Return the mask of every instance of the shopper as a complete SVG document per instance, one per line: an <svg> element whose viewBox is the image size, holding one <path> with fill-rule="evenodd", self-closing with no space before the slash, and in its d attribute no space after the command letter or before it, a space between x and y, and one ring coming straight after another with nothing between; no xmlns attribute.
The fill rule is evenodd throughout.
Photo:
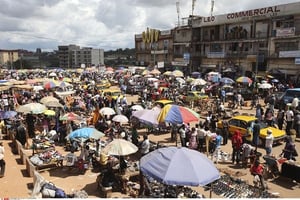
<svg viewBox="0 0 300 200"><path fill-rule="evenodd" d="M270 156L272 153L272 149L273 145L274 137L272 133L272 130L268 129L267 132L266 140L265 141L265 145L266 155Z"/></svg>
<svg viewBox="0 0 300 200"><path fill-rule="evenodd" d="M4 155L5 151L4 148L3 143L4 142L0 141L0 178L4 177L5 171L5 166L6 164L4 159Z"/></svg>
<svg viewBox="0 0 300 200"><path fill-rule="evenodd" d="M235 160L238 165L240 161L240 159L241 149L243 141L242 138L241 134L239 130L237 130L233 133L235 134L232 136L232 164L236 163L235 162Z"/></svg>
<svg viewBox="0 0 300 200"><path fill-rule="evenodd" d="M143 135L143 142L142 142L140 147L140 151L142 155L143 156L147 154L148 152L149 154L150 148L150 142L148 138L148 135L144 134L146 135Z"/></svg>
<svg viewBox="0 0 300 200"><path fill-rule="evenodd" d="M255 122L253 126L253 131L252 144L255 148L256 151L257 149L259 141L260 129L260 127L259 120L255 120Z"/></svg>

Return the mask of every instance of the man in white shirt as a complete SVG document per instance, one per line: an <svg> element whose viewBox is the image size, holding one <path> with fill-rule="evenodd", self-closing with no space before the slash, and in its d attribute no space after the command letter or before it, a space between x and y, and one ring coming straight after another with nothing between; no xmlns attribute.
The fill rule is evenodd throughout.
<svg viewBox="0 0 300 200"><path fill-rule="evenodd" d="M293 110L292 110L289 108L286 112L286 134L289 135L290 135L290 130L292 127L293 120L294 116Z"/></svg>
<svg viewBox="0 0 300 200"><path fill-rule="evenodd" d="M74 151L75 150L71 149L71 152L66 155L65 158L66 162L66 166L70 167L75 165L75 164L78 160L76 154L75 156Z"/></svg>
<svg viewBox="0 0 300 200"><path fill-rule="evenodd" d="M272 152L272 149L274 138L272 134L272 130L268 129L267 132L266 140L265 141L265 145L266 155L270 156Z"/></svg>
<svg viewBox="0 0 300 200"><path fill-rule="evenodd" d="M148 152L149 154L150 148L150 142L147 135L143 135L143 141L140 147L140 151L142 155L143 156L147 154Z"/></svg>
<svg viewBox="0 0 300 200"><path fill-rule="evenodd" d="M291 104L292 109L295 110L298 108L299 102L299 98L298 100L297 96L294 96L294 97Z"/></svg>

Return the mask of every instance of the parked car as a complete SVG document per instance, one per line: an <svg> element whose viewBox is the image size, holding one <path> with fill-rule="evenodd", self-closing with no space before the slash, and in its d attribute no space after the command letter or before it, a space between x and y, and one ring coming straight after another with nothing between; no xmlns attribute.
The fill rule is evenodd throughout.
<svg viewBox="0 0 300 200"><path fill-rule="evenodd" d="M238 115L240 116L231 117L228 121L230 134L233 135L236 130L239 130L248 142L252 142L252 133L248 133L248 128L253 125L253 124L257 118L253 116ZM283 141L286 136L285 130L281 130L277 128L269 126L265 123L264 122L260 122L260 128L261 126L259 138L259 145L264 147L265 143L265 139L267 135L267 131L268 129L272 130L272 133L274 137L274 143L277 143ZM222 121L218 121L217 126L218 128L223 129Z"/></svg>
<svg viewBox="0 0 300 200"><path fill-rule="evenodd" d="M278 99L275 104L277 108L278 107L284 108L285 105L289 103L292 103L292 101L295 96L300 99L300 88L295 88L291 89L287 89Z"/></svg>
<svg viewBox="0 0 300 200"><path fill-rule="evenodd" d="M187 103L193 101L197 101L201 99L205 99L208 98L208 95L204 94L199 91L189 91L185 94L187 95L181 95L180 98L184 103Z"/></svg>
<svg viewBox="0 0 300 200"><path fill-rule="evenodd" d="M129 94L140 94L142 91L143 93L144 87L143 85L134 84L136 85L128 84L126 88L126 93Z"/></svg>

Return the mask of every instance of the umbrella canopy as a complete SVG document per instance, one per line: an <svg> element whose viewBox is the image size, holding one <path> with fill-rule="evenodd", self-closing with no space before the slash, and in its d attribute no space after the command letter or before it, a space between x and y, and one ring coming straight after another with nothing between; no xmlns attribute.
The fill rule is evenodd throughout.
<svg viewBox="0 0 300 200"><path fill-rule="evenodd" d="M272 79L271 82L274 83L279 83L279 80L277 79Z"/></svg>
<svg viewBox="0 0 300 200"><path fill-rule="evenodd" d="M241 83L246 83L251 84L252 82L252 81L249 77L243 76L242 76L238 78L237 77L236 82Z"/></svg>
<svg viewBox="0 0 300 200"><path fill-rule="evenodd" d="M157 69L152 69L154 70L150 71L150 74L157 75L161 74L161 72Z"/></svg>
<svg viewBox="0 0 300 200"><path fill-rule="evenodd" d="M138 151L138 147L131 142L128 141L123 139L115 139L109 143L102 151L109 155L124 156L132 154L137 152Z"/></svg>
<svg viewBox="0 0 300 200"><path fill-rule="evenodd" d="M162 74L168 76L172 75L172 71L167 71Z"/></svg>
<svg viewBox="0 0 300 200"><path fill-rule="evenodd" d="M144 107L138 104L131 106L131 110L136 111L144 110Z"/></svg>
<svg viewBox="0 0 300 200"><path fill-rule="evenodd" d="M158 122L161 123L166 122L174 124L190 123L191 122L199 121L200 115L194 111L186 107L176 105L172 104L168 104L164 106L160 113L158 117Z"/></svg>
<svg viewBox="0 0 300 200"><path fill-rule="evenodd" d="M58 86L58 83L56 81L52 80L45 82L43 86L45 89L50 89Z"/></svg>
<svg viewBox="0 0 300 200"><path fill-rule="evenodd" d="M68 112L70 113L67 113L60 117L60 120L70 121L81 120L82 119L81 116L78 115L72 112Z"/></svg>
<svg viewBox="0 0 300 200"><path fill-rule="evenodd" d="M191 83L191 85L205 85L207 83L204 79L200 78L196 79L194 79Z"/></svg>
<svg viewBox="0 0 300 200"><path fill-rule="evenodd" d="M22 113L28 114L29 113L36 114L40 114L44 112L48 108L44 105L39 103L30 103L22 105L18 107L17 107L16 111Z"/></svg>
<svg viewBox="0 0 300 200"><path fill-rule="evenodd" d="M263 83L259 85L258 88L263 89L269 89L273 87L271 84L267 83Z"/></svg>
<svg viewBox="0 0 300 200"><path fill-rule="evenodd" d="M95 140L99 139L105 135L105 134L101 132L94 128L90 127L85 127L76 130L70 133L67 137L69 139L75 139L82 141L86 140L90 138L97 139Z"/></svg>
<svg viewBox="0 0 300 200"><path fill-rule="evenodd" d="M100 109L99 112L101 115L112 115L116 114L115 110L112 108L108 107L104 107Z"/></svg>
<svg viewBox="0 0 300 200"><path fill-rule="evenodd" d="M226 77L224 77L220 79L220 82L226 84L232 84L236 82L230 78Z"/></svg>
<svg viewBox="0 0 300 200"><path fill-rule="evenodd" d="M55 116L55 111L51 110L46 110L42 113L45 115L50 116Z"/></svg>
<svg viewBox="0 0 300 200"><path fill-rule="evenodd" d="M210 160L203 154L197 151L183 147L166 147L157 149L142 157L140 161L140 168L143 174L147 175L165 184L171 185L190 186L204 186L220 178L219 172L211 160Z"/></svg>
<svg viewBox="0 0 300 200"><path fill-rule="evenodd" d="M40 103L45 104L47 102L51 101L55 101L59 102L59 99L56 98L52 96L47 96L43 97L40 101Z"/></svg>
<svg viewBox="0 0 300 200"><path fill-rule="evenodd" d="M56 101L49 101L43 104L46 105L48 107L63 108L63 105L60 103Z"/></svg>
<svg viewBox="0 0 300 200"><path fill-rule="evenodd" d="M112 121L122 123L127 123L129 121L127 117L125 115L119 114L117 115L115 115L112 119Z"/></svg>
<svg viewBox="0 0 300 200"><path fill-rule="evenodd" d="M0 111L0 118L3 119L9 119L14 117L18 114L17 113L16 111Z"/></svg>
<svg viewBox="0 0 300 200"><path fill-rule="evenodd" d="M157 108L158 109L146 109L138 111L133 112L132 115L133 117L137 118L140 122L145 124L154 126L158 126L158 124L159 124L157 119L160 113L161 109Z"/></svg>
<svg viewBox="0 0 300 200"><path fill-rule="evenodd" d="M178 77L184 77L184 75L182 71L178 70L174 70L172 73L173 76Z"/></svg>

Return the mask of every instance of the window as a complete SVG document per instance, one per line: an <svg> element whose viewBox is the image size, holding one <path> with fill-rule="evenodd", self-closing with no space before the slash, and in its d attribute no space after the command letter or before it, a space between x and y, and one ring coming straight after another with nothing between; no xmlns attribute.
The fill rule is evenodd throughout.
<svg viewBox="0 0 300 200"><path fill-rule="evenodd" d="M275 47L276 51L290 51L299 50L298 46L298 42L279 42L275 44Z"/></svg>

